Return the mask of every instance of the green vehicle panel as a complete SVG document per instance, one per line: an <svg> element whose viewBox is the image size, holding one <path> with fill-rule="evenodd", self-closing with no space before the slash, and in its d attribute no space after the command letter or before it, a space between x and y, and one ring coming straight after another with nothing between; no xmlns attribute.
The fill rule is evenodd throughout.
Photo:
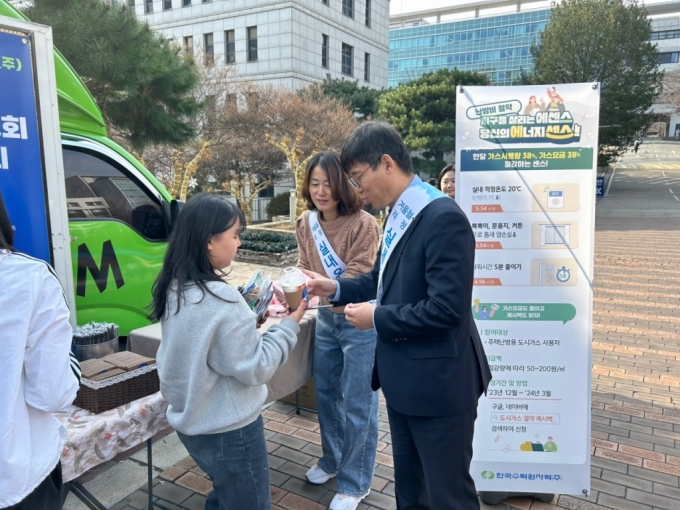
<svg viewBox="0 0 680 510"><path fill-rule="evenodd" d="M76 72L55 47L54 58L63 152L76 303L77 321L82 324L94 321L113 322L119 325L119 333L125 337L133 329L150 324L146 317L151 299L151 288L161 266L173 217L177 210L177 204L163 187L141 163L123 148L107 137L106 124L92 95ZM26 20L25 16L5 0L0 0L0 16Z"/></svg>

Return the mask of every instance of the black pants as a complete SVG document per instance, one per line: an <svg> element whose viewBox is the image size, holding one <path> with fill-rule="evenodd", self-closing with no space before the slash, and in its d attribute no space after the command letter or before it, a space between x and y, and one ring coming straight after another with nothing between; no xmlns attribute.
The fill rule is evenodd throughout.
<svg viewBox="0 0 680 510"><path fill-rule="evenodd" d="M54 469L40 484L40 485L23 500L17 504L6 508L5 510L61 510L63 505L61 492L62 486L62 475L61 464L59 461Z"/></svg>
<svg viewBox="0 0 680 510"><path fill-rule="evenodd" d="M474 482L469 472L473 452L472 445L476 409L455 416L435 417L420 417L404 415L391 408L387 406L390 427L395 468L395 489L398 510L474 510L480 508Z"/></svg>

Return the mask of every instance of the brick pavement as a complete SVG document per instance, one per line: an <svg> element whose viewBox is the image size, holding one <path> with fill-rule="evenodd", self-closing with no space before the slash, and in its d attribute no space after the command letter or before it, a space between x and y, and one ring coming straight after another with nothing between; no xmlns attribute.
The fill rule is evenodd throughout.
<svg viewBox="0 0 680 510"><path fill-rule="evenodd" d="M637 510L680 509L680 316L679 299L680 267L677 262L680 251L680 222L671 218L624 219L616 217L599 217L596 226L596 240L592 399L592 493L586 498L558 495L550 503L542 503L525 498L512 498L497 506L483 508L535 510L561 509L584 510ZM292 405L275 403L263 412L271 470L273 510L321 510L327 507L337 488L333 479L320 487L304 482L305 470L315 463L321 452L316 414L303 411L301 416L296 416ZM156 482L155 495L172 503L168 508L202 509L205 494L210 490L209 482L188 457L162 473ZM381 396L380 417L380 436L373 490L359 509L395 509L391 440L384 403ZM143 487L115 506L111 510L144 508ZM234 268L235 283L247 279L257 265L240 263Z"/></svg>

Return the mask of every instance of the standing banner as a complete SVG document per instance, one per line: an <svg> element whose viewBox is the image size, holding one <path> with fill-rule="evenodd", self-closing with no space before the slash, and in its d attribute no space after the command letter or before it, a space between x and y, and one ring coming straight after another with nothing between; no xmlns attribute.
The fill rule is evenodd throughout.
<svg viewBox="0 0 680 510"><path fill-rule="evenodd" d="M20 251L44 260L53 266L62 285L71 311L71 322L75 326L75 307L64 175L62 156L53 43L50 27L0 15L0 188L15 234L15 247Z"/></svg>
<svg viewBox="0 0 680 510"><path fill-rule="evenodd" d="M493 375L487 396L481 399L475 428L474 455L471 471L478 491L537 493L586 494L590 492L590 421L592 310L595 200L599 111L599 87L598 83L539 86L458 87L456 133L456 198L468 217L476 239L475 273L472 310Z"/></svg>

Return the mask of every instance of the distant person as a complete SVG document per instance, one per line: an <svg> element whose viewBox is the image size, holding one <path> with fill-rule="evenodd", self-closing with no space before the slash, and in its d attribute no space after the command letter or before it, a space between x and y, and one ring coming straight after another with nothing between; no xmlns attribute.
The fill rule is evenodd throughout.
<svg viewBox="0 0 680 510"><path fill-rule="evenodd" d="M634 145L634 153L637 154L638 152L639 147L642 142L639 138L635 140Z"/></svg>
<svg viewBox="0 0 680 510"><path fill-rule="evenodd" d="M455 164L449 164L444 167L439 174L436 187L449 197L455 199Z"/></svg>
<svg viewBox="0 0 680 510"><path fill-rule="evenodd" d="M0 373L0 410L0 508L7 510L57 510L62 508L62 477L60 455L67 436L66 430L52 414L71 404L75 398L80 383L80 366L71 353L72 331L69 319L70 315L62 288L52 268L45 262L17 252L14 247L14 233L0 194L0 311L0 336L2 347L2 369Z"/></svg>
<svg viewBox="0 0 680 510"><path fill-rule="evenodd" d="M676 140L680 140L680 128L677 128L675 132L675 138Z"/></svg>
<svg viewBox="0 0 680 510"><path fill-rule="evenodd" d="M330 510L354 510L369 492L373 478L378 437L378 394L370 387L376 341L375 329L358 330L348 322L342 306L318 310L315 332L313 373L321 438L322 456L306 473L307 480L314 484L322 484L336 476L338 491L330 503ZM312 158L307 167L302 189L302 197L308 209L297 220L296 229L299 251L298 267L326 275L334 280L350 278L370 272L375 262L379 243L379 227L374 217L362 210L363 201L345 175L338 155L333 152L321 152Z"/></svg>
<svg viewBox="0 0 680 510"><path fill-rule="evenodd" d="M297 341L298 325L306 308L304 300L291 315L261 334L257 330L257 318L237 290L216 273L230 266L240 244L239 236L246 224L243 212L224 197L200 192L190 198L180 212L171 235L161 271L154 285L151 318L160 320L163 340L157 354L157 361L161 393L168 403L167 419L197 465L211 477L214 489L208 496L205 509L271 510L269 466L261 409L268 395L266 384L286 361Z"/></svg>

